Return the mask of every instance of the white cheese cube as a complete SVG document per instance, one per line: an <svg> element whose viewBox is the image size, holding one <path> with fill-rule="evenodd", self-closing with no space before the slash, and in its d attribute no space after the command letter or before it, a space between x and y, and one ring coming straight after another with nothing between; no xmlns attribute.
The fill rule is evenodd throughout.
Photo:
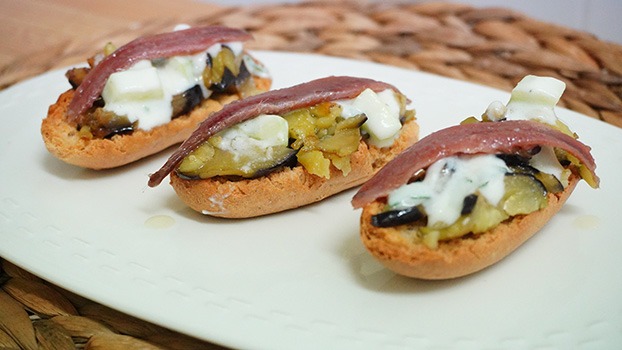
<svg viewBox="0 0 622 350"><path fill-rule="evenodd" d="M239 125L239 128L250 137L264 142L268 146L287 146L288 142L288 124L285 119L277 115L261 115L257 117Z"/></svg>
<svg viewBox="0 0 622 350"><path fill-rule="evenodd" d="M108 103L137 100L154 99L163 98L163 92L156 68L149 65L149 67L141 68L135 68L111 74L107 81L102 93L103 99Z"/></svg>
<svg viewBox="0 0 622 350"><path fill-rule="evenodd" d="M535 120L552 125L556 125L558 120L554 110L555 106L559 100L565 89L565 83L554 78L529 75L521 80L512 91L510 100L507 104L505 117L510 120Z"/></svg>
<svg viewBox="0 0 622 350"><path fill-rule="evenodd" d="M401 123L399 119L399 105L392 90L386 90L377 94L370 89L366 89L349 103L341 103L345 116L352 116L357 114L364 113L368 119L362 127L362 129L370 134L371 139L382 146L386 146L386 140L390 143L401 128Z"/></svg>
<svg viewBox="0 0 622 350"><path fill-rule="evenodd" d="M195 77L193 63L189 57L183 56L176 56L178 57L173 57L168 60L165 66L161 67L158 72L163 88L171 95L175 95L181 93L197 84L197 80Z"/></svg>
<svg viewBox="0 0 622 350"><path fill-rule="evenodd" d="M557 79L550 77L541 77L532 75L528 75L521 80L512 91L510 101L517 101L530 102L536 104L540 104L553 107L557 104L565 89L565 83Z"/></svg>
<svg viewBox="0 0 622 350"><path fill-rule="evenodd" d="M216 142L215 146L219 148L233 153L237 155L244 155L254 154L258 157L265 156L267 148L278 146L287 146L288 142L288 122L283 118L276 115L262 115L231 127L217 134Z"/></svg>

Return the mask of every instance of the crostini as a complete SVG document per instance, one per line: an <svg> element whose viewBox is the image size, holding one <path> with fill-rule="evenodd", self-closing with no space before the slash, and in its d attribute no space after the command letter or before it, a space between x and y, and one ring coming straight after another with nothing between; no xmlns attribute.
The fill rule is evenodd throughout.
<svg viewBox="0 0 622 350"><path fill-rule="evenodd" d="M422 279L448 279L467 275L483 269L503 259L543 227L560 209L582 178L595 189L600 183L595 171L596 166L589 147L579 141L566 125L558 119L553 109L565 87L564 83L554 78L527 76L516 86L507 105L497 102L492 103L480 120L474 117L468 118L461 124L437 131L423 138L390 162L359 189L352 199L353 208L363 208L360 220L360 236L367 250L386 267L399 274Z"/></svg>
<svg viewBox="0 0 622 350"><path fill-rule="evenodd" d="M174 31L138 38L118 48L109 43L102 51L88 60L89 66L72 68L65 74L72 87L60 95L56 103L51 105L41 125L41 133L46 147L50 153L64 162L85 168L102 169L118 167L156 153L187 138L201 121L230 101L266 91L270 88L271 78L264 66L244 50L243 43L253 37L243 30L219 26L191 27L180 25Z"/></svg>
<svg viewBox="0 0 622 350"><path fill-rule="evenodd" d="M244 218L264 215L300 207L320 200L363 183L392 158L418 139L418 127L414 110L406 108L410 100L390 84L369 79L344 76L319 79L293 86L260 94L230 103L201 124L158 171L150 176L149 186L157 186L170 172L170 183L180 198L193 209L207 215L230 218Z"/></svg>

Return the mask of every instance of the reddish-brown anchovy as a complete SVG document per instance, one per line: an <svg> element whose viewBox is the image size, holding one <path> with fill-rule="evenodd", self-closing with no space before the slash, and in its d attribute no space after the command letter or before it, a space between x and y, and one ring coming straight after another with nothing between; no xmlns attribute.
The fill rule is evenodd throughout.
<svg viewBox="0 0 622 350"><path fill-rule="evenodd" d="M93 67L76 90L67 110L69 121L76 122L81 114L89 108L101 93L109 76L113 73L126 69L138 61L145 59L165 58L175 56L193 54L204 50L217 43L248 40L253 37L243 30L221 26L204 26L175 31L148 36L138 38L119 48L103 59L100 63Z"/></svg>
<svg viewBox="0 0 622 350"><path fill-rule="evenodd" d="M565 134L545 124L533 121L521 120L519 121L484 122L452 126L433 133L421 139L387 164L359 189L352 199L351 203L354 208L359 208L381 197L388 195L391 191L408 182L416 172L429 166L436 161L449 156L464 154L511 154L530 150L538 146L550 146L563 149L577 158L592 174L597 185L599 180L595 173L596 164L590 152L591 148L572 137Z"/></svg>
<svg viewBox="0 0 622 350"><path fill-rule="evenodd" d="M178 149L159 170L151 175L148 184L151 188L156 186L182 161L185 156L198 147L211 136L229 127L262 114L282 114L286 112L319 104L323 102L354 98L367 88L377 92L389 89L399 92L393 85L370 79L345 76L332 76L311 81L290 87L266 92L240 100L231 103L202 122L194 132Z"/></svg>

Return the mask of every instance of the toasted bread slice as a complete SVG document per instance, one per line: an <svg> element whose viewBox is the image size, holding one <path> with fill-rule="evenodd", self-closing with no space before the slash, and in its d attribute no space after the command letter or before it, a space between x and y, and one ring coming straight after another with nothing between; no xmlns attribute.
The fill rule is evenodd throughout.
<svg viewBox="0 0 622 350"><path fill-rule="evenodd" d="M213 98L206 99L188 114L177 117L164 125L158 126L148 131L138 129L128 135L115 135L108 139L81 137L75 125L68 122L66 116L67 108L74 94L74 90L68 90L60 95L56 103L50 106L47 117L43 119L41 126L41 133L46 147L51 154L67 163L86 168L97 170L118 167L159 152L186 139L198 125L212 113L221 109L223 105L239 98L236 94L227 95L221 94ZM271 79L267 78L253 77L257 90L265 91L269 89L271 84Z"/></svg>
<svg viewBox="0 0 622 350"><path fill-rule="evenodd" d="M332 165L329 179L310 174L301 164L292 168L286 167L262 177L234 181L221 177L202 179L184 179L172 171L170 183L182 201L194 210L213 216L229 218L243 218L259 216L296 208L319 201L332 195L361 184L369 179L375 172L418 139L419 127L414 117L404 124L399 136L391 147L381 148L370 146L364 141L360 142L358 150L351 155L351 171L345 176Z"/></svg>
<svg viewBox="0 0 622 350"><path fill-rule="evenodd" d="M360 233L362 241L369 252L379 261L389 269L404 276L426 279L447 279L467 275L483 269L503 259L530 238L546 224L561 208L571 194L581 178L577 176L571 176L568 186L560 193L549 193L547 207L529 214L511 217L490 231L478 234L473 234L445 241L440 241L436 249L430 248L417 239L417 230L406 225L384 228L371 225L371 217L381 211L386 204L378 200L370 203L363 207L360 223L361 228Z"/></svg>

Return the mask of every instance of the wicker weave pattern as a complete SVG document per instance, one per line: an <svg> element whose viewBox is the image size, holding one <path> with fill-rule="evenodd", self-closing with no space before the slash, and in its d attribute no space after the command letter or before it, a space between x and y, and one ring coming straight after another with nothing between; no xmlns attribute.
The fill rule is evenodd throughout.
<svg viewBox="0 0 622 350"><path fill-rule="evenodd" d="M567 88L561 102L563 106L622 128L622 46L600 41L592 35L534 20L516 12L498 8L478 9L459 4L427 3L418 5L374 4L363 2L315 2L292 5L224 8L199 18L194 24L221 24L248 29L256 38L249 46L254 49L310 52L379 62L479 83L509 91L525 74L554 76L566 82ZM88 348L159 349L220 349L220 347L181 335L112 310L58 288L2 260L0 278L0 348L15 349L32 349L54 347L59 349ZM22 59L0 69L0 86L7 86L24 78L38 74L45 70L82 62L109 41L120 45L139 35L164 31L178 21L172 18L142 24L139 28L103 34L89 42L68 43Z"/></svg>
<svg viewBox="0 0 622 350"><path fill-rule="evenodd" d="M370 60L479 83L509 91L526 73L556 77L566 82L567 88L560 105L622 128L622 46L602 41L586 33L532 19L520 13L501 8L474 8L468 5L432 2L414 5L359 1L312 1L303 3L274 6L226 7L197 18L191 24L222 24L246 29L256 37L248 46L254 49L318 53L364 60ZM177 23L175 17L144 23L140 26L103 34L86 42L67 43L20 59L0 69L0 86L5 86L26 77L38 74L45 70L81 62L103 47L107 40L120 45L138 36L167 30Z"/></svg>
<svg viewBox="0 0 622 350"><path fill-rule="evenodd" d="M129 316L74 294L47 282L27 272L4 260L0 262L0 338L0 349L122 349L142 349L146 350L159 349L223 349L222 347L195 339Z"/></svg>
<svg viewBox="0 0 622 350"><path fill-rule="evenodd" d="M471 81L509 91L525 74L553 76L566 82L567 88L560 105L622 127L622 46L600 41L592 35L535 20L513 11L497 8L478 9L461 4L429 3L413 5L397 5L369 4L358 2L330 2L326 1L272 8L266 7L234 9L222 17L204 19L204 23L218 23L246 28L254 34L256 40L250 47L261 49L308 52L373 61L434 73L452 78Z"/></svg>

